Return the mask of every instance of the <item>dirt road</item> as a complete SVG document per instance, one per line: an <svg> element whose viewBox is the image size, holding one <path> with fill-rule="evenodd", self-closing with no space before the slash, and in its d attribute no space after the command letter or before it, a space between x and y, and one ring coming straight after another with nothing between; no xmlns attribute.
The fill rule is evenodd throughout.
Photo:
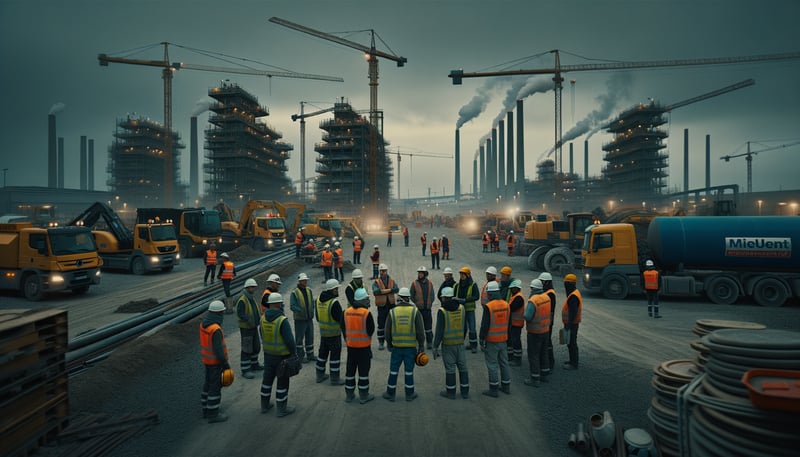
<svg viewBox="0 0 800 457"><path fill-rule="evenodd" d="M644 298L616 301L587 296L578 341L581 353L581 368L576 371L561 370L567 349L556 346L556 366L552 381L536 389L522 384L528 372L527 356L522 367L512 367L511 395L490 398L480 394L489 384L483 353L467 354L471 387L471 399L448 400L438 396L445 383L441 359L415 370L415 384L420 398L406 403L401 390L394 404L379 397L387 385L389 354L374 347L370 380L371 390L378 398L368 404L344 403L344 388L315 383L314 365L308 364L290 381L289 404L297 407L296 414L283 418L259 412L260 378L249 380L239 376L233 386L223 390L222 409L231 417L226 423L208 424L200 416L199 397L203 373L197 352L197 322L171 328L119 350L94 369L70 380L70 407L73 414L81 412L106 412L114 416L157 409L162 423L112 451L113 456L168 455L172 456L277 454L284 455L434 455L438 456L515 455L565 456L578 454L566 446L568 434L595 411L609 410L619 424L629 427L651 428L646 415L653 393L650 383L653 367L665 360L695 357L688 343L697 337L690 332L697 318L756 321L773 328L800 329L800 310L796 305L782 308L763 308L750 304L722 306L699 300L662 301L663 320L647 319ZM480 286L486 266L510 265L525 286L539 274L525 269L526 258L480 253L480 243L448 231L453 244L451 261L442 262L442 268L470 265ZM395 237L392 248L385 247L385 234L367 236L368 246L379 243L390 272L402 287L410 284L419 265L430 267L430 258L420 256L419 229L411 229L411 247L403 248L402 237ZM231 358L238 375L239 337L234 318L227 317L224 326ZM299 269L311 275L310 285L318 294L323 278L319 268ZM430 275L436 286L443 280L440 269ZM294 281L284 277L283 293L294 287ZM563 299L563 286L556 277L559 304ZM427 230L429 239L442 231ZM369 265L363 265L366 278L370 278Z"/></svg>

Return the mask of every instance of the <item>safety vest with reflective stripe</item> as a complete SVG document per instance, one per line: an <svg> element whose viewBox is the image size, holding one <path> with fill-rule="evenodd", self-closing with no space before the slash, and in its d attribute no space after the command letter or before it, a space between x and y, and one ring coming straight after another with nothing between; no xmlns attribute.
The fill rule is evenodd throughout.
<svg viewBox="0 0 800 457"><path fill-rule="evenodd" d="M415 322L417 310L415 306L399 306L394 308L390 311L392 322L392 345L395 347L417 347L415 327Z"/></svg>
<svg viewBox="0 0 800 457"><path fill-rule="evenodd" d="M389 294L375 294L375 302L376 306L380 307L384 306L388 303L394 306L395 302L395 294L390 292ZM394 289L395 285L393 278L389 278L389 283L385 285L380 277L374 280L377 285L379 289Z"/></svg>
<svg viewBox="0 0 800 457"><path fill-rule="evenodd" d="M569 319L568 301L570 296L575 295L578 299L578 309L577 314L575 318L575 322L572 322L572 324L579 324L582 319L582 298L580 292L576 289L568 295L562 306L562 321L565 325L570 324Z"/></svg>
<svg viewBox="0 0 800 457"><path fill-rule="evenodd" d="M419 309L430 309L432 306L434 298L435 297L432 283L429 281L425 281L426 285L426 289L423 293L419 278L411 284L414 290L413 301Z"/></svg>
<svg viewBox="0 0 800 457"><path fill-rule="evenodd" d="M302 245L304 238L303 233L298 231L295 238L294 244L300 246L298 245Z"/></svg>
<svg viewBox="0 0 800 457"><path fill-rule="evenodd" d="M341 248L337 248L335 251L338 257L335 267L338 268L343 268L344 257L343 256L343 251Z"/></svg>
<svg viewBox="0 0 800 457"><path fill-rule="evenodd" d="M321 336L326 337L337 336L341 334L340 325L331 317L331 305L338 298L334 297L324 302L317 298L316 305L317 316L320 329Z"/></svg>
<svg viewBox="0 0 800 457"><path fill-rule="evenodd" d="M440 313L442 313L444 325L444 330L442 344L448 346L459 345L463 343L464 339L464 325L465 311L463 306L460 304L456 310L450 311L440 308Z"/></svg>
<svg viewBox="0 0 800 457"><path fill-rule="evenodd" d="M647 290L658 290L658 272L653 269L651 270L647 270L643 272L644 280L644 288Z"/></svg>
<svg viewBox="0 0 800 457"><path fill-rule="evenodd" d="M238 307L240 302L245 302L243 304L246 316L247 316L245 320L238 316L238 311L237 316L238 324L239 328L249 329L256 328L258 325L261 313L258 310L258 306L249 299L249 297L243 294L238 298L236 306Z"/></svg>
<svg viewBox="0 0 800 457"><path fill-rule="evenodd" d="M227 361L227 348L225 339L219 324L212 324L207 327L203 327L202 322L200 325L200 335L201 357L204 365L218 365ZM213 333L220 330L222 338L222 344L226 359L225 361L219 360L216 356L213 350Z"/></svg>
<svg viewBox="0 0 800 457"><path fill-rule="evenodd" d="M514 327L522 327L525 325L524 314L525 307L524 304L524 297L520 291L510 297L509 301L509 308L510 310L510 305L518 296L522 301L524 306L520 306L517 310L511 312L511 325Z"/></svg>
<svg viewBox="0 0 800 457"><path fill-rule="evenodd" d="M332 265L333 254L329 251L327 250L322 252L321 256L320 265L324 267L331 267Z"/></svg>
<svg viewBox="0 0 800 457"><path fill-rule="evenodd" d="M268 307L268 296L272 291L268 288L266 288L262 293L261 299L261 303L262 315L264 311L265 312Z"/></svg>
<svg viewBox="0 0 800 457"><path fill-rule="evenodd" d="M361 252L363 245L363 240L359 240L361 239L357 240L354 240L352 244L353 246L354 252Z"/></svg>
<svg viewBox="0 0 800 457"><path fill-rule="evenodd" d="M528 301L535 307L535 313L532 319L526 323L526 329L527 333L536 334L544 334L549 331L551 322L551 304L549 296L545 293L532 295Z"/></svg>
<svg viewBox="0 0 800 457"><path fill-rule="evenodd" d="M509 248L513 248L514 246L514 241L515 243L514 236L510 234L509 234L507 238L507 243Z"/></svg>
<svg viewBox="0 0 800 457"><path fill-rule="evenodd" d="M495 343L508 341L509 309L508 301L500 299L490 300L485 306L490 310L490 319L488 332L485 341Z"/></svg>
<svg viewBox="0 0 800 457"><path fill-rule="evenodd" d="M280 316L273 321L269 321L264 317L262 315L261 324L261 331L262 345L265 353L272 355L289 355L290 351L284 340L280 329L282 324L286 320L286 316Z"/></svg>
<svg viewBox="0 0 800 457"><path fill-rule="evenodd" d="M223 270L221 276L220 274L220 279L224 280L228 280L233 279L234 275L234 266L233 262L229 261L225 261L224 263L223 261Z"/></svg>
<svg viewBox="0 0 800 457"><path fill-rule="evenodd" d="M371 343L370 336L367 332L367 317L369 314L369 309L358 307L360 308L349 308L345 311L344 316L346 332L345 335L346 347L361 348L369 347Z"/></svg>
<svg viewBox="0 0 800 457"><path fill-rule="evenodd" d="M433 254L438 254L439 252L439 243L435 240L431 242L430 247L430 253Z"/></svg>
<svg viewBox="0 0 800 457"><path fill-rule="evenodd" d="M473 289L476 283L471 282L466 291L465 297L460 297L459 293L460 283L457 283L453 286L454 290L454 297L459 298L463 298L467 299L463 304L466 311L475 311L476 307L476 302L473 300L471 300Z"/></svg>
<svg viewBox="0 0 800 457"><path fill-rule="evenodd" d="M292 291L295 297L297 302L302 309L302 311L298 311L294 312L294 318L297 319L306 320L313 319L313 312L310 301L311 295L310 289L306 288L302 290L298 287Z"/></svg>
<svg viewBox="0 0 800 457"><path fill-rule="evenodd" d="M210 249L206 251L206 258L205 265L208 266L216 265L217 263L217 252L214 250Z"/></svg>

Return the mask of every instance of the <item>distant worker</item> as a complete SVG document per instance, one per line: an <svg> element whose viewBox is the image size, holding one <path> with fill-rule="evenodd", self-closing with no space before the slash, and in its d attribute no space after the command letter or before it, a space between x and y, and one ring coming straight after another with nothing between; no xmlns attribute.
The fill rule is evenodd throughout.
<svg viewBox="0 0 800 457"><path fill-rule="evenodd" d="M373 246L373 251L371 255L370 253L370 257L372 264L373 275L372 278L373 280L378 278L379 274L380 256L379 246L377 244Z"/></svg>
<svg viewBox="0 0 800 457"><path fill-rule="evenodd" d="M261 301L261 305L262 315L268 308L268 296L274 292L278 292L282 283L281 279L278 275L273 273L268 276L266 283L266 287L262 293L260 303Z"/></svg>
<svg viewBox="0 0 800 457"><path fill-rule="evenodd" d="M355 398L356 384L358 389L360 403L364 404L374 399L374 395L369 393L369 373L371 366L371 340L375 330L375 323L372 315L369 310L369 297L365 288L359 288L355 291L351 307L344 312L344 317L341 322L341 329L345 336L345 341L347 348L347 355L345 381L346 402L352 402ZM356 383L356 373L359 375Z"/></svg>
<svg viewBox="0 0 800 457"><path fill-rule="evenodd" d="M296 352L299 359L305 363L308 363L316 360L314 353L314 325L313 321L315 313L313 291L307 285L309 279L306 273L299 273L297 280L297 286L292 292L290 298L290 308L293 314L295 334Z"/></svg>
<svg viewBox="0 0 800 457"><path fill-rule="evenodd" d="M435 300L434 287L432 283L428 278L429 273L424 266L420 266L417 270L418 275L417 279L412 282L410 289L411 294L410 298L412 303L416 305L422 316L424 325L426 342L428 349L434 349L432 344L433 338L432 307Z"/></svg>
<svg viewBox="0 0 800 457"><path fill-rule="evenodd" d="M473 354L477 353L478 339L476 328L476 319L475 317L476 303L479 299L479 292L478 287L471 277L471 269L465 265L459 271L459 280L454 287L454 297L458 302L464 306L468 328L469 346Z"/></svg>
<svg viewBox="0 0 800 457"><path fill-rule="evenodd" d="M234 312L233 311L230 287L231 282L236 275L235 266L227 253L222 253L220 256L223 262L218 274L218 279L221 279L225 296L225 304L226 308L225 313L229 314Z"/></svg>
<svg viewBox="0 0 800 457"><path fill-rule="evenodd" d="M361 256L361 252L363 249L364 241L358 236L354 236L354 239L352 243L353 249L353 264L361 264L360 260Z"/></svg>
<svg viewBox="0 0 800 457"><path fill-rule="evenodd" d="M522 329L525 325L525 321L524 316L526 299L521 292L522 286L522 282L518 279L514 279L511 283L509 287L510 292L509 307L511 315L508 330L508 355L509 365L514 366L521 366L522 356L522 352L521 335Z"/></svg>
<svg viewBox="0 0 800 457"><path fill-rule="evenodd" d="M216 245L212 242L204 253L203 260L205 267L206 267L204 277L204 286L207 286L209 277L211 278L211 283L213 286L215 277L217 262L217 256Z"/></svg>
<svg viewBox="0 0 800 457"><path fill-rule="evenodd" d="M344 385L344 380L340 378L341 342L341 323L343 319L343 312L338 297L339 281L331 278L325 283L325 288L316 301L316 316L320 331L320 346L316 363L316 382L321 383L330 377L330 385ZM330 376L325 373L329 358L329 368Z"/></svg>
<svg viewBox="0 0 800 457"><path fill-rule="evenodd" d="M490 241L489 232L486 232L482 234L481 239L482 248L482 252L488 252L489 243Z"/></svg>
<svg viewBox="0 0 800 457"><path fill-rule="evenodd" d="M222 380L221 381L223 371L230 368L226 343L222 326L226 309L225 305L222 301L213 300L208 307L208 313L204 316L199 328L200 349L202 361L205 369L205 376L201 396L201 405L204 418L210 423L222 422L227 420L228 416L220 412Z"/></svg>
<svg viewBox="0 0 800 457"><path fill-rule="evenodd" d="M443 362L445 369L445 390L441 391L440 395L446 398L455 399L457 385L456 380L456 368L458 368L458 373L461 397L465 399L469 398L469 379L464 342L467 331L466 313L463 306L454 297L454 289L448 286L442 289L440 298L442 307L437 311L436 328L433 344L433 355L434 359L438 358L440 344Z"/></svg>
<svg viewBox="0 0 800 457"><path fill-rule="evenodd" d="M544 293L547 294L550 299L551 304L550 311L550 320L547 339L548 347L548 351L547 349L549 366L551 369L555 367L554 352L552 340L552 332L554 321L555 323L554 314L557 303L557 298L552 279L552 275L548 272L543 272L539 275L538 279L542 281Z"/></svg>
<svg viewBox="0 0 800 457"><path fill-rule="evenodd" d="M423 258L426 254L427 242L427 232L424 232L420 237L422 249L422 254Z"/></svg>
<svg viewBox="0 0 800 457"><path fill-rule="evenodd" d="M647 260L645 264L646 268L642 275L643 277L643 281L648 303L648 317L659 318L663 317L659 313L659 292L662 282L659 272L655 268L653 260Z"/></svg>
<svg viewBox="0 0 800 457"><path fill-rule="evenodd" d="M498 389L504 393L510 394L511 375L507 355L508 326L510 317L509 304L501 298L498 282L489 282L487 287L490 299L484 307L479 336L481 345L484 349L486 365L488 370L489 388L483 394L492 397L498 397Z"/></svg>
<svg viewBox="0 0 800 457"><path fill-rule="evenodd" d="M548 354L547 341L551 317L551 305L549 296L544 292L542 281L538 279L533 279L530 284L530 296L524 309L524 319L526 323L527 345L528 358L530 366L529 372L530 377L523 382L527 385L537 387L543 382L547 382L551 371Z"/></svg>
<svg viewBox="0 0 800 457"><path fill-rule="evenodd" d="M288 395L290 380L288 376L278 377L278 370L282 361L291 357L296 357L296 346L292 331L291 326L283 312L283 299L280 293L275 292L269 295L269 308L261 318L261 331L262 345L264 349L264 361L265 367L260 391L261 413L267 413L272 406L270 399L274 381L277 376L276 394L277 412L277 417L283 417L293 413L296 408L288 406Z"/></svg>
<svg viewBox="0 0 800 457"><path fill-rule="evenodd" d="M431 269L439 269L440 254L439 253L440 247L439 242L437 237L433 237L430 247L430 252L432 265Z"/></svg>
<svg viewBox="0 0 800 457"><path fill-rule="evenodd" d="M515 238L513 230L511 230L508 235L506 240L507 242L507 248L508 256L514 256Z"/></svg>
<svg viewBox="0 0 800 457"><path fill-rule="evenodd" d="M391 309L395 308L395 294L400 290L393 279L388 274L388 266L385 264L380 264L379 269L379 276L373 281L372 290L378 312L377 320L378 327L377 334L379 345L378 349L383 351L385 338L384 329L387 318Z"/></svg>
<svg viewBox="0 0 800 457"><path fill-rule="evenodd" d="M295 246L295 252L296 258L300 259L303 244L304 240L304 236L303 232L305 227L300 227L296 234L294 242Z"/></svg>
<svg viewBox="0 0 800 457"><path fill-rule="evenodd" d="M454 287L456 282L453 277L453 270L449 267L445 267L443 271L444 280L440 286L437 292L437 298L441 303L442 299L442 290L446 287Z"/></svg>
<svg viewBox="0 0 800 457"><path fill-rule="evenodd" d="M387 234L387 247L391 247L392 245L392 236L393 238L392 230L393 229L389 228Z"/></svg>
<svg viewBox="0 0 800 457"><path fill-rule="evenodd" d="M309 238L303 248L303 255L307 257L305 257L305 263L313 263L313 259L316 254L317 250L314 238Z"/></svg>
<svg viewBox="0 0 800 457"><path fill-rule="evenodd" d="M333 257L333 268L334 278L344 283L344 279L343 266L344 260L343 251L341 247L341 243L338 241L334 243Z"/></svg>
<svg viewBox="0 0 800 457"><path fill-rule="evenodd" d="M499 247L500 243L500 239L499 235L496 231L492 231L492 246L493 252L499 252L500 248Z"/></svg>
<svg viewBox="0 0 800 457"><path fill-rule="evenodd" d="M409 231L407 226L405 226L404 225L402 234L403 232L404 243L405 247L409 247Z"/></svg>
<svg viewBox="0 0 800 457"><path fill-rule="evenodd" d="M442 234L442 236L440 242L440 246L442 254L442 260L450 260L450 241L445 234Z"/></svg>
<svg viewBox="0 0 800 457"><path fill-rule="evenodd" d="M245 282L243 292L236 302L236 312L241 339L241 350L240 365L243 377L249 379L255 378L254 371L260 371L264 369L263 365L259 364L259 355L261 348L259 334L259 327L261 315L261 310L254 293L258 284L253 278L248 278Z"/></svg>
<svg viewBox="0 0 800 457"><path fill-rule="evenodd" d="M355 298L355 291L360 288L364 288L363 277L363 272L359 269L354 269L351 275L351 280L345 288L345 294L347 301L347 306L352 308ZM369 307L369 301L366 306Z"/></svg>
<svg viewBox="0 0 800 457"><path fill-rule="evenodd" d="M322 267L324 276L324 281L326 281L333 278L333 254L331 251L329 244L325 244L322 251L320 255L320 266Z"/></svg>
<svg viewBox="0 0 800 457"><path fill-rule="evenodd" d="M391 353L389 373L386 390L383 395L385 399L394 402L397 388L397 381L401 364L403 365L404 373L405 399L410 402L419 396L415 391L414 378L414 368L417 354L424 351L425 339L423 328L423 322L421 314L410 300L410 290L404 287L398 290L398 305L391 310L385 323L384 332L388 348Z"/></svg>
<svg viewBox="0 0 800 457"><path fill-rule="evenodd" d="M579 356L577 342L577 337L579 325L582 319L582 298L576 284L578 279L575 274L567 274L564 278L564 286L567 297L562 307L562 321L564 325L564 331L569 336L565 338L567 342L569 357L569 361L565 362L563 366L564 369L577 369L579 365Z"/></svg>

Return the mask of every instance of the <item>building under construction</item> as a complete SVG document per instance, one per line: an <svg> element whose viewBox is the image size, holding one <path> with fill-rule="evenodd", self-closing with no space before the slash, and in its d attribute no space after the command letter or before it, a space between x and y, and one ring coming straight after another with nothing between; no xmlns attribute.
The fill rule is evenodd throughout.
<svg viewBox="0 0 800 457"><path fill-rule="evenodd" d="M205 146L207 163L204 164L206 195L217 201L233 202L242 199L282 199L291 193L291 183L286 174L287 170L286 161L293 146L279 140L283 137L276 130L259 119L269 115L267 108L258 104L258 99L234 83L225 82L221 86L210 89L208 95L217 101L209 109L213 113L209 118L210 127L205 131Z"/></svg>
<svg viewBox="0 0 800 457"><path fill-rule="evenodd" d="M601 148L606 152L603 159L609 163L603 167L602 173L615 197L624 200L640 200L662 195L662 189L667 186L666 179L668 175L665 169L668 165L668 154L661 151L666 147L664 141L668 134L659 127L666 122L664 114L668 109L651 101L651 104L640 104L622 113L603 128L615 137Z"/></svg>
<svg viewBox="0 0 800 457"><path fill-rule="evenodd" d="M161 206L163 202L165 175L165 155L164 148L166 131L164 125L146 118L128 117L118 120L113 142L109 147L109 161L107 167L110 178L107 184L112 194L119 197L121 202L134 207ZM179 202L185 199L185 187L180 182L180 150L185 147L180 141L179 134L173 131L172 136L172 168L173 172L172 185L174 201Z"/></svg>
<svg viewBox="0 0 800 457"><path fill-rule="evenodd" d="M363 116L354 111L349 103L342 101L334 105L334 119L322 121L319 126L324 132L322 142L315 145L315 150L318 154L316 170L318 174L315 185L315 193L319 207L346 213L358 212L369 208L373 195L377 206L375 210L385 213L387 209L392 185L392 164L386 152L387 143L384 141L380 126L374 126ZM370 159L375 161L376 174L373 181L370 176ZM376 182L375 190L370 188L370 181ZM371 151L376 151L375 155L371 157Z"/></svg>

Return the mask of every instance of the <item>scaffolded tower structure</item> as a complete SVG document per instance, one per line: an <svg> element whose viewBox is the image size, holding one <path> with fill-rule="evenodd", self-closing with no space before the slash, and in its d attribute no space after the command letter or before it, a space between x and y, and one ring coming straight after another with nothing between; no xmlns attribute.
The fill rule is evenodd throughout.
<svg viewBox="0 0 800 457"><path fill-rule="evenodd" d="M281 141L282 135L259 118L270 115L267 108L258 104L258 99L234 83L224 82L221 86L210 89L208 94L217 101L209 109L213 113L209 118L210 127L205 131L205 145L207 162L204 166L207 194L217 201L233 202L239 200L284 198L291 193L291 183L286 174L287 170L286 161L293 146Z"/></svg>
<svg viewBox="0 0 800 457"><path fill-rule="evenodd" d="M668 165L668 154L662 151L665 147L664 140L668 137L668 133L659 127L667 122L664 115L668 109L652 101L650 104L640 104L625 111L603 128L614 135L613 140L601 147L606 153L603 160L609 163L601 171L614 195L624 200L633 201L661 195L663 188L667 186L666 179L668 175L665 169Z"/></svg>
<svg viewBox="0 0 800 457"><path fill-rule="evenodd" d="M383 137L381 128L370 123L366 118L355 111L349 103L342 101L334 104L334 118L320 122L320 128L326 132L322 138L322 142L316 144L314 149L318 153L316 171L318 175L315 185L315 193L319 207L346 213L357 213L370 207L371 193L375 193L379 213L387 211L392 185L392 164L386 152L387 144ZM376 150L376 189L370 189L369 182L370 150ZM377 142L376 148L371 148L373 140Z"/></svg>
<svg viewBox="0 0 800 457"><path fill-rule="evenodd" d="M121 200L134 207L145 206L157 206L163 204L162 200L164 193L164 160L171 160L174 172L174 180L172 184L174 201L179 202L185 199L185 186L180 184L180 150L185 148L177 132L172 131L172 156L166 159L164 149L166 130L162 124L143 117L129 117L117 120L113 143L108 147L109 157L107 171L110 175L107 184L113 194L119 196Z"/></svg>

